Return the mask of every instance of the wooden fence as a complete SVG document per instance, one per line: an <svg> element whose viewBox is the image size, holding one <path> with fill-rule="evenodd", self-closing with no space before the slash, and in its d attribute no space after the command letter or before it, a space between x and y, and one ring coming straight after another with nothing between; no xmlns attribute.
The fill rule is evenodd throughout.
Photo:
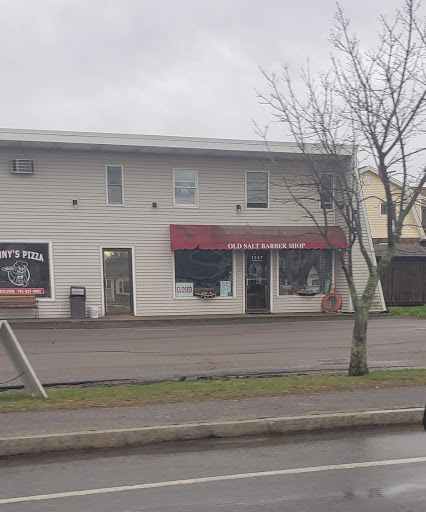
<svg viewBox="0 0 426 512"><path fill-rule="evenodd" d="M421 305L426 303L426 258L395 258L382 281L381 279L386 305Z"/></svg>

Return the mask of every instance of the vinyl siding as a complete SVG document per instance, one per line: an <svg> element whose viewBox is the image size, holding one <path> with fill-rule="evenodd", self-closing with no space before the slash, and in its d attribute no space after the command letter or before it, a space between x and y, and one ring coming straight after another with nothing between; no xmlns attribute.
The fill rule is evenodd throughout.
<svg viewBox="0 0 426 512"><path fill-rule="evenodd" d="M353 248L352 256L354 264L353 269L354 280L358 295L361 295L363 290L365 287L369 276L368 267L362 254L359 244L355 244ZM369 252L370 257L374 264L375 258L374 251L369 234L367 220L364 215L361 215L361 219L362 239L364 246ZM380 280L375 291L375 293L371 308L371 312L380 312L386 310Z"/></svg>
<svg viewBox="0 0 426 512"><path fill-rule="evenodd" d="M197 298L181 299L173 298L173 254L170 248L169 224L214 224L272 226L309 226L313 224L291 200L281 180L282 172L304 172L303 164L290 159L275 167L266 160L237 158L95 152L91 151L24 151L1 149L0 154L0 241L52 241L55 300L40 300L40 318L69 317L69 285L82 285L87 287L87 306L96 306L101 309L103 304L103 289L101 248L130 248L134 249L136 314L142 316L176 315L229 314L244 312L244 252L235 251L234 298L222 297L206 300ZM199 208L173 208L172 168L198 169ZM245 174L246 170L268 170L270 174L270 209L245 209ZM272 251L271 276L273 312L305 312L320 311L321 297L277 297L277 251ZM107 206L106 201L105 165L121 165L124 173L124 206ZM14 158L29 158L35 160L35 176L10 175L8 162ZM337 264L336 277L337 290L344 298L344 311L349 310L347 287ZM241 214L236 211L236 204L242 205ZM72 205L73 200L78 200L78 208ZM152 208L152 202L157 202L158 208ZM318 220L323 217L318 207Z"/></svg>
<svg viewBox="0 0 426 512"><path fill-rule="evenodd" d="M362 185L367 212L368 219L373 239L376 238L387 238L387 216L380 214L381 199L386 199L384 187L379 177L373 172L367 171L362 175L367 175L372 179L369 185ZM401 238L419 238L419 230L413 214L411 211L404 221L403 229ZM392 194L396 203L400 202L401 189L394 184L391 184Z"/></svg>

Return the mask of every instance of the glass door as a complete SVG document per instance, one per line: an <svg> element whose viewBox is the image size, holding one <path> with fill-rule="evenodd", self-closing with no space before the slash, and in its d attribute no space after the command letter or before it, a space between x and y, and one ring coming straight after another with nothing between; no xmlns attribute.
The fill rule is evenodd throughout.
<svg viewBox="0 0 426 512"><path fill-rule="evenodd" d="M269 265L270 253L266 250L256 250L254 251L246 251L246 312L252 313L261 312L269 312L270 306L270 276Z"/></svg>
<svg viewBox="0 0 426 512"><path fill-rule="evenodd" d="M105 315L133 315L133 310L132 268L132 260L131 249L103 249L104 276Z"/></svg>

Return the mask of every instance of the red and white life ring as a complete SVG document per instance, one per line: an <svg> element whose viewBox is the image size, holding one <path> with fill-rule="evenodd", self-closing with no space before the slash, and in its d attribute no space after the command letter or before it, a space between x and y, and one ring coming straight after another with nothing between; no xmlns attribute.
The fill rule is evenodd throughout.
<svg viewBox="0 0 426 512"><path fill-rule="evenodd" d="M334 293L330 293L326 295L325 295L322 301L322 310L327 313L338 312L341 308L342 302L342 298L340 294Z"/></svg>

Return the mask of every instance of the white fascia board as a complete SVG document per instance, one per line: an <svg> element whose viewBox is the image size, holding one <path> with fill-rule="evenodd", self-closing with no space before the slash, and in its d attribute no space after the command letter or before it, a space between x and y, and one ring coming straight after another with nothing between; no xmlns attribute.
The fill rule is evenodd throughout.
<svg viewBox="0 0 426 512"><path fill-rule="evenodd" d="M226 139L187 137L105 133L38 130L12 129L0 129L0 144L4 145L15 142L22 144L35 144L39 147L50 147L60 145L63 150L69 145L74 148L78 145L82 150L86 145L95 147L104 146L110 149L127 147L144 149L148 151L152 149L162 149L172 151L184 150L202 152L230 152L253 153L302 154L301 150L296 144L276 141L250 140ZM324 154L316 144L310 144L306 147L311 154ZM352 154L353 146L341 146L341 156L348 156Z"/></svg>
<svg viewBox="0 0 426 512"><path fill-rule="evenodd" d="M366 230L367 241L369 246L373 265L377 266L377 260L374 247L373 240L368 217L364 196L363 189L361 184L360 175L364 172L360 169L358 169L358 180L361 210ZM377 287L381 303L382 310L387 311L384 295L382 284L380 278L377 285ZM350 302L350 307L353 308L352 299ZM356 157L355 159L355 165L356 163ZM350 299L351 299L350 293L349 295Z"/></svg>
<svg viewBox="0 0 426 512"><path fill-rule="evenodd" d="M362 174L366 172L371 172L377 175L378 176L380 176L379 171L375 168L371 166L364 166L359 169L360 174ZM392 177L393 176L389 176L389 181L395 185L401 188L403 188L403 183L397 179Z"/></svg>

